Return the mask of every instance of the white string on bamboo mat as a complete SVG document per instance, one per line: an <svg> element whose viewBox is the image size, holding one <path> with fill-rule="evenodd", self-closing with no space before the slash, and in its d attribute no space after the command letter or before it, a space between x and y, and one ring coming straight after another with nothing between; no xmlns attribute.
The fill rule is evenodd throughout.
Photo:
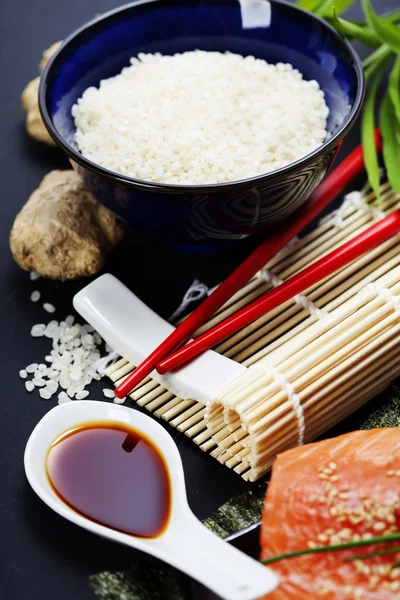
<svg viewBox="0 0 400 600"><path fill-rule="evenodd" d="M280 251L278 251L274 258L276 258L280 256L285 252L292 247L299 241L299 237L298 236L294 236Z"/></svg>
<svg viewBox="0 0 400 600"><path fill-rule="evenodd" d="M184 295L182 299L181 303L171 316L169 317L168 321L172 323L176 321L184 312L191 303L198 301L206 297L209 293L209 289L207 285L195 279L190 286Z"/></svg>
<svg viewBox="0 0 400 600"><path fill-rule="evenodd" d="M168 322L172 323L178 320L178 319L190 304L211 295L217 288L220 284L210 288L205 284L196 279L195 279L186 291L180 304L173 314L169 317ZM278 252L276 256L281 255L286 250L295 244L300 239L296 236L291 240L289 241L287 245Z"/></svg>
<svg viewBox="0 0 400 600"><path fill-rule="evenodd" d="M382 296L388 304L392 307L395 312L400 310L400 298L396 295L392 293L389 289L382 286L378 283L368 283L361 291L361 293L365 292L372 293L376 294L378 296Z"/></svg>
<svg viewBox="0 0 400 600"><path fill-rule="evenodd" d="M297 294L294 298L295 302L303 307L304 309L308 311L311 316L316 316L320 320L324 319L329 315L319 308L310 300L303 294ZM267 283L271 283L274 287L281 285L283 281L268 269L264 268L256 274L258 276L264 279Z"/></svg>
<svg viewBox="0 0 400 600"><path fill-rule="evenodd" d="M303 445L305 436L305 421L303 409L299 395L296 393L292 384L283 373L282 373L274 366L257 363L250 366L250 370L261 371L268 375L272 376L274 380L282 389L286 393L291 404L298 423L298 445Z"/></svg>
<svg viewBox="0 0 400 600"><path fill-rule="evenodd" d="M218 284L213 287L208 289L207 294L209 296L218 288L220 284Z"/></svg>
<svg viewBox="0 0 400 600"><path fill-rule="evenodd" d="M344 226L345 222L344 223L345 214L348 208L353 207L362 211L370 214L373 219L377 220L381 219L385 216L384 212L366 201L364 193L361 191L353 191L346 195L342 205L333 213L334 217L334 226L340 229Z"/></svg>
<svg viewBox="0 0 400 600"><path fill-rule="evenodd" d="M106 374L106 370L114 364L119 360L120 356L117 352L113 351L111 353L106 356L99 359L95 364L96 369L99 374L99 375L103 376Z"/></svg>

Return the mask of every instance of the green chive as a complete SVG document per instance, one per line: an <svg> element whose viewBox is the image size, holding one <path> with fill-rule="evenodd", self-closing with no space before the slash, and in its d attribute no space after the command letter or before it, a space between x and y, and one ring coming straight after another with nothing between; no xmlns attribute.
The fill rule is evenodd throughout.
<svg viewBox="0 0 400 600"><path fill-rule="evenodd" d="M400 30L397 26L378 16L374 11L369 0L362 0L363 7L367 22L370 28L375 31L382 41L388 45L392 50L399 53L400 51Z"/></svg>
<svg viewBox="0 0 400 600"><path fill-rule="evenodd" d="M380 556L392 554L400 552L400 547L392 547L392 548L380 550L379 551L353 556L355 557L346 558L344 562L352 562L358 560L363 560L373 558Z"/></svg>
<svg viewBox="0 0 400 600"><path fill-rule="evenodd" d="M384 536L374 537L367 539L359 540L342 544L304 549L271 557L260 561L264 564L269 564L281 561L281 560L295 558L300 556L335 551L340 551L374 544L387 543L400 540L400 533Z"/></svg>
<svg viewBox="0 0 400 600"><path fill-rule="evenodd" d="M341 33L345 38L351 37L352 39L356 39L368 46L376 48L381 46L381 40L373 31L366 27L362 27L344 19L338 16L334 7L332 7L332 23L339 33Z"/></svg>
<svg viewBox="0 0 400 600"><path fill-rule="evenodd" d="M400 147L397 136L398 127L398 123L394 107L388 90L381 104L379 115L379 121L383 142L383 158L389 183L396 192L400 192Z"/></svg>

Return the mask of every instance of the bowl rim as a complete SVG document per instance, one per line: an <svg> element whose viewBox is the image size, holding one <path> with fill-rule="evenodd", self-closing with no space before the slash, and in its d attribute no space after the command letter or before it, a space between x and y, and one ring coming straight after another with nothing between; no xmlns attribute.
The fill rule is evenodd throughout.
<svg viewBox="0 0 400 600"><path fill-rule="evenodd" d="M330 31L345 48L349 55L349 60L355 72L357 89L354 101L350 111L337 131L328 139L314 150L301 158L279 169L251 177L233 181L209 184L172 184L148 181L127 176L108 169L88 159L72 147L60 133L54 124L47 107L48 82L55 62L69 44L87 30L98 25L112 17L131 10L140 5L151 4L166 0L136 0L106 12L88 21L67 36L48 62L40 76L39 97L39 109L46 128L53 139L64 151L71 160L81 166L95 173L120 184L127 184L133 187L149 191L161 192L167 194L183 194L216 193L227 192L231 189L244 188L267 180L272 182L286 175L290 175L305 168L318 157L325 154L332 149L343 139L354 123L361 109L365 93L365 80L361 60L357 53L348 41L338 33L336 29L320 17L285 0L270 0L272 4L282 5L291 10L305 14Z"/></svg>

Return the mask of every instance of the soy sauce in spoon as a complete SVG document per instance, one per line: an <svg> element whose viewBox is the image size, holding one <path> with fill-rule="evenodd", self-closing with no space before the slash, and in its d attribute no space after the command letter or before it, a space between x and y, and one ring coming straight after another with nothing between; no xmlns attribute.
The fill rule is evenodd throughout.
<svg viewBox="0 0 400 600"><path fill-rule="evenodd" d="M76 512L97 523L128 534L144 538L154 538L161 535L167 527L171 510L171 487L170 478L164 457L152 441L142 433L122 423L104 422L86 423L65 432L52 444L47 455L46 463L47 475L52 487L60 499Z"/></svg>

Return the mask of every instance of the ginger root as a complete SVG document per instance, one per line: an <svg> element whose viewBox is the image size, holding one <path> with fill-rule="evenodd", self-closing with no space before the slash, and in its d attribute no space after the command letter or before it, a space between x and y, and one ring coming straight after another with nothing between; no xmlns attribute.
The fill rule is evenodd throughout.
<svg viewBox="0 0 400 600"><path fill-rule="evenodd" d="M58 49L62 43L62 41L58 41L54 43L48 48L43 52L41 60L39 64L39 72L42 73L42 72L52 56Z"/></svg>
<svg viewBox="0 0 400 600"><path fill-rule="evenodd" d="M117 245L123 237L123 229L116 216L95 199L93 195L88 191L80 177L72 170L67 171L52 171L43 179L38 189L34 191L16 218L10 234L10 247L15 260L23 269L36 272L45 277L64 280L93 275L99 271L104 263L106 253Z"/></svg>
<svg viewBox="0 0 400 600"><path fill-rule="evenodd" d="M38 104L38 94L40 81L40 77L37 77L26 86L21 97L22 108L27 112L26 123L26 129L28 134L35 139L55 147L55 143L48 132L41 117Z"/></svg>
<svg viewBox="0 0 400 600"><path fill-rule="evenodd" d="M21 98L21 102L23 109L27 112L26 123L26 129L29 135L35 139L44 142L49 145L55 146L55 143L49 134L42 120L39 109L38 100L38 94L40 81L40 77L37 77L27 85L23 91ZM43 55L39 67L40 72L42 72L48 61L58 48L62 42L60 41L55 43L42 53Z"/></svg>

